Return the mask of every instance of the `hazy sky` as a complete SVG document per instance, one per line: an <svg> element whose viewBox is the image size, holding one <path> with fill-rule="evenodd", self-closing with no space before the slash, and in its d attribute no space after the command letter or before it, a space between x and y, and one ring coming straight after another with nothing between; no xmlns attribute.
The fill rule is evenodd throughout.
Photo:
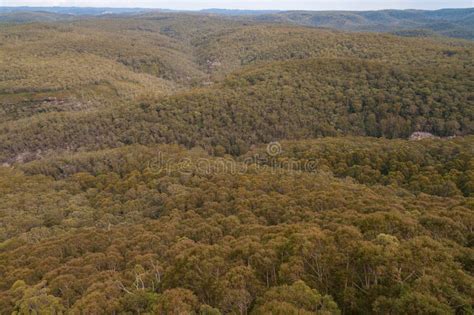
<svg viewBox="0 0 474 315"><path fill-rule="evenodd" d="M369 0L259 0L242 0L238 1L232 0L138 0L134 1L124 0L0 0L0 6L78 6L101 7L137 7L158 8L181 9L188 9L193 10L207 8L253 9L270 9L293 10L365 10L388 9L429 9L450 8L473 7L474 0L430 0L426 1L410 0L391 1Z"/></svg>

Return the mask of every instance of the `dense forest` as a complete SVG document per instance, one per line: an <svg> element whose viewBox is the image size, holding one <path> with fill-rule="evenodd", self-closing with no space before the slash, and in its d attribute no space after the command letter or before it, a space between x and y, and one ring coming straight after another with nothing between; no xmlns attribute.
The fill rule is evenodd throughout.
<svg viewBox="0 0 474 315"><path fill-rule="evenodd" d="M444 9L431 11L427 10L398 10L362 11L290 11L266 10L202 9L199 13L212 16L231 17L235 19L251 21L264 21L268 22L330 28L348 31L364 31L393 33L411 37L444 36L474 40L474 31L472 27L474 20L474 8ZM80 16L122 15L126 14L133 15L179 12L163 9L127 8L71 7L43 7L0 7L0 22L18 23L37 22L70 21ZM193 11L184 11L188 13Z"/></svg>
<svg viewBox="0 0 474 315"><path fill-rule="evenodd" d="M299 314L474 314L474 43L428 34L407 38L406 34L357 33L295 25L300 13L239 14L139 12L121 15L56 17L52 12L30 21L30 12L5 13L13 20L22 13L26 19L0 25L0 314ZM423 132L425 139L415 140L413 132ZM410 18L428 22L412 13Z"/></svg>
<svg viewBox="0 0 474 315"><path fill-rule="evenodd" d="M289 23L302 25L334 28L349 31L367 31L400 33L404 36L434 36L439 35L474 40L474 31L472 27L474 19L474 10L472 7L464 9L443 9L434 11L416 10L392 10L370 11L326 11L314 12L302 11L280 12L271 12L267 14L258 15L255 19L268 21Z"/></svg>

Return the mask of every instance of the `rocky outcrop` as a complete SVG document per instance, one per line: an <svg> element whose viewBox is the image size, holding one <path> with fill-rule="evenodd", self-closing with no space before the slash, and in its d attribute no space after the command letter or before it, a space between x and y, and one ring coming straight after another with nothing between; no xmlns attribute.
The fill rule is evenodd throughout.
<svg viewBox="0 0 474 315"><path fill-rule="evenodd" d="M415 141L419 140L428 139L436 139L440 137L435 136L432 134L428 132L413 132L409 138L409 140Z"/></svg>

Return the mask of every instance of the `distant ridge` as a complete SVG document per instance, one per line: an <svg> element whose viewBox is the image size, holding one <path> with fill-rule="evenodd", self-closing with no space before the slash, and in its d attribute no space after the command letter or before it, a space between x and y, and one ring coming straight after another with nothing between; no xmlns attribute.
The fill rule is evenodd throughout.
<svg viewBox="0 0 474 315"><path fill-rule="evenodd" d="M112 8L104 7L100 8L90 7L31 7L27 6L17 7L0 7L0 14L24 12L43 12L59 14L80 15L92 15L115 14L127 14L140 13L150 11L163 11L159 9L133 8ZM168 10L162 10L165 11L170 11Z"/></svg>
<svg viewBox="0 0 474 315"><path fill-rule="evenodd" d="M291 11L281 12L274 14L264 14L256 17L258 21L287 23L317 27L325 27L348 31L392 32L400 34L414 34L406 31L417 31L418 34L434 34L446 36L474 40L474 8L468 8L466 9L443 9L434 11L420 10L392 10L370 11Z"/></svg>
<svg viewBox="0 0 474 315"><path fill-rule="evenodd" d="M474 8L456 9L444 9L432 11L426 10L391 10L369 11L289 11L267 10L239 10L215 8L211 8L198 11L140 8L119 8L61 7L0 7L0 22L19 23L70 19L75 16L130 15L137 15L154 12L171 13L188 12L219 15L247 19L258 22L294 24L306 26L332 28L347 31L372 32L387 32L402 36L431 36L435 35L474 40Z"/></svg>
<svg viewBox="0 0 474 315"><path fill-rule="evenodd" d="M284 11L278 10L248 10L230 9L210 8L211 9L206 9L200 10L200 12L207 13L215 14L228 15L236 16L241 15L256 15L269 14L273 14L278 13Z"/></svg>

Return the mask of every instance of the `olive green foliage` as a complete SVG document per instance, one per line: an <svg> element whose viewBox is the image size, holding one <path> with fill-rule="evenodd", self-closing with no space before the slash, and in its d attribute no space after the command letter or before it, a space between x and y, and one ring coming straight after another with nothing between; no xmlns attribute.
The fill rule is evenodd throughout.
<svg viewBox="0 0 474 315"><path fill-rule="evenodd" d="M443 9L434 11L414 10L352 11L302 11L284 12L272 14L268 14L256 17L257 20L275 21L319 27L327 27L350 31L398 32L403 35L412 36L416 33L422 36L433 36L433 34L469 39L474 39L474 31L472 28L474 10L471 8L462 9Z"/></svg>
<svg viewBox="0 0 474 315"><path fill-rule="evenodd" d="M69 18L62 21L1 26L0 35L0 314L473 314L474 232L473 43L435 38L407 38L377 34L357 34L198 14L167 14L150 12L136 16ZM414 131L428 131L439 137L417 141L405 140ZM266 143L276 141L276 153L268 149Z"/></svg>
<svg viewBox="0 0 474 315"><path fill-rule="evenodd" d="M282 143L284 150L276 157L269 156L265 147L256 148L240 159L245 160L252 157L259 157L261 164L283 168L306 171L325 170L332 172L337 177L351 177L364 184L371 185L383 184L400 186L414 193L424 193L442 196L454 196L458 195L473 196L474 192L473 137L469 136L465 138L428 140L418 141L390 141L382 139L349 137L343 138L327 138L312 140L292 142L286 141Z"/></svg>
<svg viewBox="0 0 474 315"><path fill-rule="evenodd" d="M43 24L12 25L1 29L0 70L0 160L8 162L33 158L58 150L102 149L130 144L180 143L190 147L201 145L206 147L220 145L229 153L240 154L245 152L251 144L286 138L292 139L333 135L367 135L393 138L406 137L414 130L428 131L440 136L471 134L473 128L472 79L472 59L473 45L469 42L428 39L409 39L388 35L366 34L347 34L334 31L234 20L195 14L150 14L137 18L89 19Z"/></svg>
<svg viewBox="0 0 474 315"><path fill-rule="evenodd" d="M451 67L443 75L431 68L419 69L414 72L408 67L389 67L377 62L366 62L342 59L308 59L310 60L276 63L233 74L223 82L212 87L194 90L155 100L147 98L132 106L96 111L50 113L4 123L0 127L0 146L3 160L10 160L22 154L34 154L52 150L100 149L130 144L180 143L190 147L198 145L207 147L221 145L229 153L238 155L246 152L249 145L279 139L293 139L322 136L351 135L382 136L392 138L407 137L414 131L420 130L429 131L440 136L462 135L471 133L473 129L473 108L470 96L470 71L462 67ZM431 75L431 81L424 80ZM45 132L43 126L50 126Z"/></svg>
<svg viewBox="0 0 474 315"><path fill-rule="evenodd" d="M88 313L139 312L173 312L246 313L336 313L340 311L360 313L391 312L402 314L409 312L470 312L472 301L472 248L473 201L459 193L450 198L412 193L393 182L385 186L376 183L367 186L350 179L337 179L326 169L307 171L290 170L251 163L238 172L203 169L199 160L218 161L201 150L187 150L174 146L147 147L134 146L95 153L83 153L30 163L24 166L25 173L2 167L1 202L3 220L12 224L2 227L1 259L1 308L10 312L19 311L33 293L28 293L21 301L15 282L21 279L33 290L46 281L34 296L40 300L55 299L64 308ZM360 138L349 140L354 147L425 148L426 153L441 147L438 160L450 158L454 147L462 151L463 141L433 140L431 144L389 140L380 141ZM309 142L283 143L283 151L315 156L316 149L305 151ZM343 146L344 139L323 139L310 144L324 151ZM387 150L374 150L369 157L383 160ZM434 173L422 173L434 181L438 175ZM401 158L399 164L412 165ZM462 163L458 156L452 163ZM354 149L355 157L363 154ZM341 159L335 149L334 158ZM39 311L42 304L34 303ZM472 172L472 165L464 172Z"/></svg>
<svg viewBox="0 0 474 315"><path fill-rule="evenodd" d="M315 290L313 290L300 280L290 286L286 285L275 287L267 291L264 295L257 303L259 305L255 310L254 314L315 314L339 314L339 311L332 298L327 296L323 297Z"/></svg>

